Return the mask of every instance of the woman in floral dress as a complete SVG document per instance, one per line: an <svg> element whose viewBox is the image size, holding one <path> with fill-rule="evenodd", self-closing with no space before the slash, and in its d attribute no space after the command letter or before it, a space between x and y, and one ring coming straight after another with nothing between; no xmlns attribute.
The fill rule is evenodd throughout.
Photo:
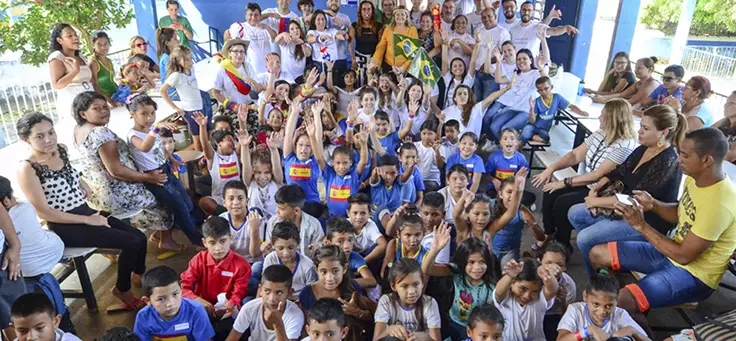
<svg viewBox="0 0 736 341"><path fill-rule="evenodd" d="M175 242L171 236L170 229L173 224L172 215L159 205L153 195L143 186L143 182L161 185L166 181L166 175L156 172L142 173L137 170L130 155L129 146L111 130L106 127L110 116L110 110L102 96L93 92L84 92L76 97L73 104L73 114L78 124L74 133L76 149L82 155L83 177L91 189L87 199L89 207L110 212L119 219L130 219L131 225L137 228L158 231L154 235L160 249L179 251L185 247Z"/></svg>

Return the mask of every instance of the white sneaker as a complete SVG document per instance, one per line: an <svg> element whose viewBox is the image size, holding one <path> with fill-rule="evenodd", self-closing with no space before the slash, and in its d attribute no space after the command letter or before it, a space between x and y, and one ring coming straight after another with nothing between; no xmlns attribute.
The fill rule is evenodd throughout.
<svg viewBox="0 0 736 341"><path fill-rule="evenodd" d="M481 150L488 153L492 152L497 146L496 145L493 141L489 140L485 140L487 141L481 146Z"/></svg>

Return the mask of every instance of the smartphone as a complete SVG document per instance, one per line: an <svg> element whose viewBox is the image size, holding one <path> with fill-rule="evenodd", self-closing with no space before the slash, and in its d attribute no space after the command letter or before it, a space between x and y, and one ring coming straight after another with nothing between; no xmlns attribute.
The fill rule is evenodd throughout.
<svg viewBox="0 0 736 341"><path fill-rule="evenodd" d="M633 206L633 201L631 197L631 196L623 194L615 194L616 197L619 202L626 205Z"/></svg>

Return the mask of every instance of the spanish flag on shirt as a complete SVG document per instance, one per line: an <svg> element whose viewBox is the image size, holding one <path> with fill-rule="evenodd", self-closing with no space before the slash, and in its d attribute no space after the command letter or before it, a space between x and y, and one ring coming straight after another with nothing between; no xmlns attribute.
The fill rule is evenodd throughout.
<svg viewBox="0 0 736 341"><path fill-rule="evenodd" d="M496 174L495 176L497 179L502 181L515 175L515 174L514 170L510 169L496 169Z"/></svg>
<svg viewBox="0 0 736 341"><path fill-rule="evenodd" d="M221 179L228 179L236 177L238 177L239 174L237 162L232 162L228 163L221 163L219 166L219 174Z"/></svg>
<svg viewBox="0 0 736 341"><path fill-rule="evenodd" d="M289 171L289 177L291 180L298 181L309 180L311 177L311 166L304 164L292 164Z"/></svg>
<svg viewBox="0 0 736 341"><path fill-rule="evenodd" d="M340 186L334 185L330 186L329 196L330 200L336 202L347 202L351 194L351 187L348 185Z"/></svg>

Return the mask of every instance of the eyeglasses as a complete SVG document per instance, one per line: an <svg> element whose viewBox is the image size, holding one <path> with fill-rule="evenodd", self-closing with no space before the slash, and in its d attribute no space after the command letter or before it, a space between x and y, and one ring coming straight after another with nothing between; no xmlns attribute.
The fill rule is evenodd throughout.
<svg viewBox="0 0 736 341"><path fill-rule="evenodd" d="M229 50L229 53L234 54L245 54L245 50Z"/></svg>
<svg viewBox="0 0 736 341"><path fill-rule="evenodd" d="M614 62L614 65L621 66L625 65L628 63L624 61L625 62Z"/></svg>
<svg viewBox="0 0 736 341"><path fill-rule="evenodd" d="M678 78L674 77L668 76L663 76L662 79L662 81L667 82L669 82Z"/></svg>
<svg viewBox="0 0 736 341"><path fill-rule="evenodd" d="M134 45L139 48L144 47L145 47L149 44L146 42L140 42L142 43L138 43Z"/></svg>

